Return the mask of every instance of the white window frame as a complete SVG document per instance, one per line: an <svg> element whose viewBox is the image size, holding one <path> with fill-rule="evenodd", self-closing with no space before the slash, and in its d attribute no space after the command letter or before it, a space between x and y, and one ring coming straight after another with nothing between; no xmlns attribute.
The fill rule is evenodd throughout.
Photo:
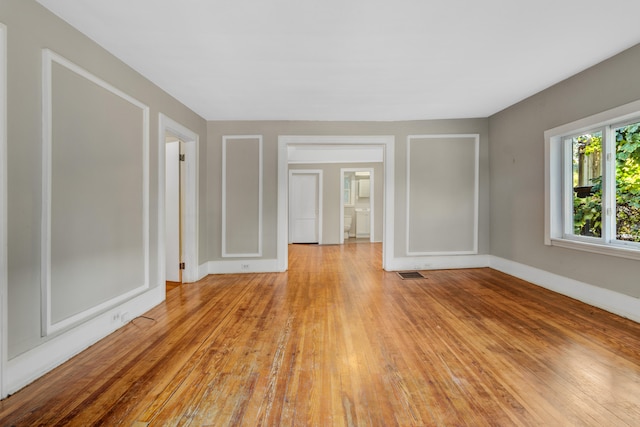
<svg viewBox="0 0 640 427"><path fill-rule="evenodd" d="M555 246L607 255L640 260L640 243L616 240L614 214L616 210L615 201L615 157L613 149L615 142L613 136L614 129L635 122L640 122L640 100L589 117L545 131L545 245ZM572 210L573 212L571 149L565 141L575 136L602 131L603 151L602 155L603 221L601 237L578 236L573 233Z"/></svg>

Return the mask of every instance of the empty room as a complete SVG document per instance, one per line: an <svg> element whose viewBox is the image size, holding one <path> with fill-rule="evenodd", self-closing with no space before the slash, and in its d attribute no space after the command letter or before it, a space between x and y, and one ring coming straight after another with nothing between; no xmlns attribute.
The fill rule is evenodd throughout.
<svg viewBox="0 0 640 427"><path fill-rule="evenodd" d="M140 1L0 0L0 426L123 426L393 426L565 426L637 426L640 419L640 73L640 3L630 0L529 2L503 0L421 1Z"/></svg>

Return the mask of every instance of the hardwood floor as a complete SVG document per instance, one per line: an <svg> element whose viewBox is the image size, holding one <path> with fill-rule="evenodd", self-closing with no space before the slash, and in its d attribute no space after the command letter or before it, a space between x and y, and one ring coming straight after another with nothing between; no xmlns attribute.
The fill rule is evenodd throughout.
<svg viewBox="0 0 640 427"><path fill-rule="evenodd" d="M547 425L637 426L640 422L640 325L489 269L427 271L424 279L402 281L397 274L380 269L381 245L364 243L339 246L295 245L290 247L290 271L283 273L210 276L196 284L182 285L169 291L166 302L138 318L62 366L0 403L0 425L215 426L240 425L357 426Z"/></svg>

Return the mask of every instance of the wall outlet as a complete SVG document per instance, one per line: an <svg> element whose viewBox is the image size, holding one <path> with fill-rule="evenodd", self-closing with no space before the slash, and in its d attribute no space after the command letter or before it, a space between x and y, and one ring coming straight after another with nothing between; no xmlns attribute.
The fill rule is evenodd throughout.
<svg viewBox="0 0 640 427"><path fill-rule="evenodd" d="M241 264L241 270L246 271L248 271L250 267L250 265L248 264Z"/></svg>
<svg viewBox="0 0 640 427"><path fill-rule="evenodd" d="M130 319L129 318L129 313L125 311L124 312L120 311L111 314L111 322L114 323L119 323L123 324L127 323Z"/></svg>

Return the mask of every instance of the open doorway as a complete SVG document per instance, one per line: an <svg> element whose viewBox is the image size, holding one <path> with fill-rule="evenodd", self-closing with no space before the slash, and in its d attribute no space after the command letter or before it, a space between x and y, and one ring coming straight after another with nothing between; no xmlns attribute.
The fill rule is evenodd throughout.
<svg viewBox="0 0 640 427"><path fill-rule="evenodd" d="M340 203L340 228L341 234L340 243L355 243L363 241L371 242L375 242L375 191L374 178L375 176L373 168L341 168L340 173L340 181L342 185L342 195Z"/></svg>
<svg viewBox="0 0 640 427"><path fill-rule="evenodd" d="M378 236L376 240L382 242L382 265L384 269L391 269L393 259L394 235L394 136L278 136L278 204L277 259L279 271L286 271L288 267L289 219L289 170L293 167L299 167L310 164L320 165L324 164L345 165L368 163L377 163L381 165L380 178L381 196L381 215L382 219ZM335 220L325 218L326 230L330 233L334 233L335 240L325 240L325 244L339 244L343 233L339 228L345 226L341 222L338 210L339 202L332 209ZM327 198L333 191L339 201L342 196L339 169L336 173L335 184L325 185L325 212L328 217L330 204ZM325 172L325 181L330 180Z"/></svg>
<svg viewBox="0 0 640 427"><path fill-rule="evenodd" d="M198 210L198 182L197 178L198 152L199 137L196 133L176 122L161 113L159 117L158 184L158 252L158 276L163 283L170 279L166 270L171 262L171 267L180 269L179 283L188 283L200 280L198 264L197 214ZM177 230L169 242L167 234L167 225L169 220L168 205L173 209L173 224L172 229ZM172 172L173 178L167 176L167 158L177 171ZM168 191L172 191L174 198L182 202L166 201ZM172 249L176 255L172 255L167 252ZM172 150L170 155L168 151L171 143ZM179 240L176 244L176 235Z"/></svg>

